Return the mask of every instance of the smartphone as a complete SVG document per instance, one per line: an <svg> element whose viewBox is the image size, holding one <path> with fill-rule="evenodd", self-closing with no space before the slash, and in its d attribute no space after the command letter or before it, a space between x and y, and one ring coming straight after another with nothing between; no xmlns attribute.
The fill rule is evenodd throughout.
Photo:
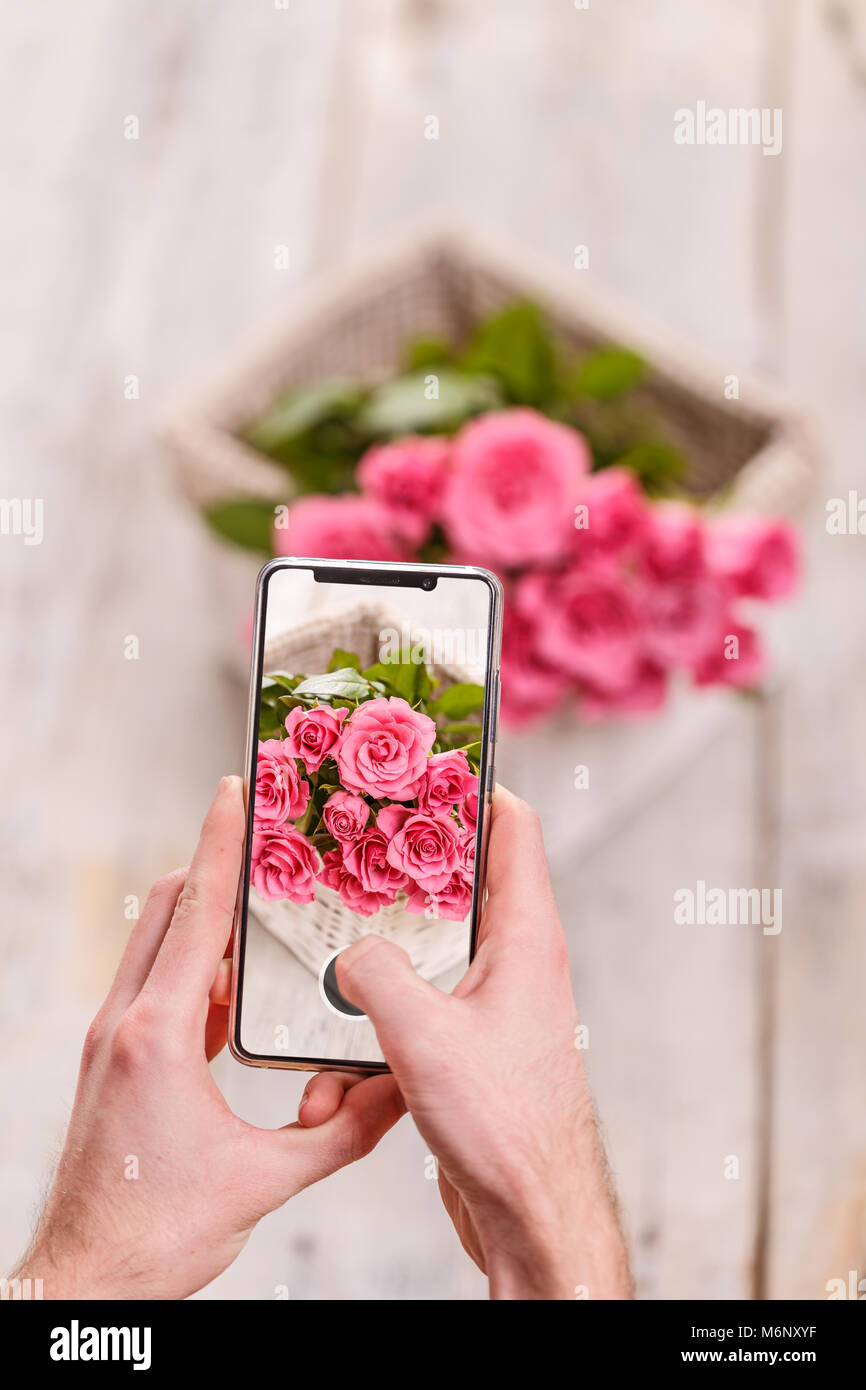
<svg viewBox="0 0 866 1390"><path fill-rule="evenodd" d="M229 1035L232 1053L242 1063L264 1067L385 1071L387 1066L371 1020L339 992L335 963L341 951L365 934L378 934L406 950L418 974L446 992L455 987L473 957L482 902L499 704L502 589L494 574L475 567L282 558L265 564L257 583L246 758L247 835L234 929L233 982Z"/></svg>

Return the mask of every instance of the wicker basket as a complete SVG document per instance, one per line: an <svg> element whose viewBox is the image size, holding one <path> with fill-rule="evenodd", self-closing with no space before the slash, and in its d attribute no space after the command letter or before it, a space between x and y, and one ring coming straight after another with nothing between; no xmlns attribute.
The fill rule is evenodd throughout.
<svg viewBox="0 0 866 1390"><path fill-rule="evenodd" d="M287 900L265 902L251 888L249 909L257 920L316 975L332 952L369 933L384 936L407 951L417 972L430 981L462 962L468 963L468 934L466 922L452 921L406 912L404 894L395 903L366 919L344 905L336 892L318 883L314 904L295 904ZM409 638L411 631L400 613L375 602L353 604L337 611L331 611L266 641L263 671L287 670L291 673L313 674L326 670L335 646L356 652L365 666L379 659L379 633L384 629L397 630ZM447 685L470 678L471 674L458 668L432 665L431 670Z"/></svg>
<svg viewBox="0 0 866 1390"><path fill-rule="evenodd" d="M367 262L318 282L293 300L292 312L241 350L222 374L188 395L167 412L164 433L182 489L193 504L205 505L239 496L290 499L288 474L237 436L287 388L335 375L366 377L389 372L402 360L406 342L422 334L465 342L477 321L518 298L538 302L561 340L578 352L613 343L636 349L650 365L645 386L668 438L693 464L687 484L697 500L722 499L731 510L801 515L819 477L819 455L808 420L780 389L739 370L739 399L725 400L723 383L733 364L720 365L608 293L593 287L583 272L557 270L521 248L511 248L466 229L452 226L403 233L399 244L384 248ZM688 758L737 705L721 691L688 691L649 723L581 728L561 717L529 732L504 733L496 760L502 778L542 810L548 852L555 862L571 864L578 849L596 842L634 808L655 795L659 777ZM230 599L239 588L242 557L222 546L210 582ZM577 761L593 765L593 797L575 798L570 770ZM779 660L788 641L782 619L769 612L762 622L765 633L780 628Z"/></svg>
<svg viewBox="0 0 866 1390"><path fill-rule="evenodd" d="M265 902L251 889L249 910L260 924L287 947L316 977L328 958L337 950L368 934L378 935L395 943L407 952L416 971L425 979L432 981L462 962L468 964L469 937L467 923L410 914L405 909L405 894L390 906L368 918L359 916L346 907L335 891L317 883L315 902L308 904L295 904L288 901Z"/></svg>
<svg viewBox="0 0 866 1390"><path fill-rule="evenodd" d="M335 275L298 298L291 315L242 352L226 372L168 412L164 433L186 495L197 504L209 504L236 496L287 499L291 487L286 472L237 437L285 388L338 375L369 377L394 369L409 339L425 333L463 343L478 320L520 297L538 302L563 341L578 352L614 342L639 350L651 365L646 386L670 440L693 462L687 487L701 500L723 492L732 508L792 514L801 509L818 463L806 422L779 390L740 373L739 399L724 399L725 368L711 361L588 283L580 273L563 274L525 252L506 249L464 229L448 228L402 237L401 244L353 270Z"/></svg>

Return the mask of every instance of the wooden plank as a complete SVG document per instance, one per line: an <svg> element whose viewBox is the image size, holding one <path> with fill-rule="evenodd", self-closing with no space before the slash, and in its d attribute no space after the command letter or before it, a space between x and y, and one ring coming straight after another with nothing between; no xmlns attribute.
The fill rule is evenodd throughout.
<svg viewBox="0 0 866 1390"><path fill-rule="evenodd" d="M632 1243L639 1296L671 1298L748 1298L755 1197L755 986L759 928L747 925L679 925L674 918L674 894L681 888L749 886L753 830L750 807L752 785L751 712L744 711L698 754L673 786L660 786L651 807L637 814L579 865L556 876L557 894L569 937L578 1007L590 1033L587 1060Z"/></svg>
<svg viewBox="0 0 866 1390"><path fill-rule="evenodd" d="M771 1200L768 1215L768 1296L826 1299L829 1281L866 1278L866 1110L863 1073L866 1035L861 989L866 969L864 842L866 831L863 713L866 706L866 624L863 605L864 538L856 535L829 536L819 503L809 550L809 580L794 677L785 695L782 734L784 769L780 848L787 926L778 943ZM862 331L866 308L862 260L863 229L862 168L866 128L862 100L864 33L862 6L797 6L786 187L782 363L789 381L820 407L826 450L825 497L847 497L850 488L866 493L866 466L862 446L862 385L866 363Z"/></svg>

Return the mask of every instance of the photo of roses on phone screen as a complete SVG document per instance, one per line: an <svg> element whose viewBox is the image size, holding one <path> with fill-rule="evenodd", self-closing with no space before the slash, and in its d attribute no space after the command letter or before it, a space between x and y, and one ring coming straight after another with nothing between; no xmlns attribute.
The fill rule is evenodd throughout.
<svg viewBox="0 0 866 1390"><path fill-rule="evenodd" d="M250 1057L381 1063L384 1059L369 1020L334 993L326 971L338 952L367 933L382 935L405 949L419 973L442 989L452 989L469 964L478 853L484 812L485 717L493 589L483 577L439 575L429 587L323 581L311 568L277 567L267 578L251 794L250 842L237 1042Z"/></svg>

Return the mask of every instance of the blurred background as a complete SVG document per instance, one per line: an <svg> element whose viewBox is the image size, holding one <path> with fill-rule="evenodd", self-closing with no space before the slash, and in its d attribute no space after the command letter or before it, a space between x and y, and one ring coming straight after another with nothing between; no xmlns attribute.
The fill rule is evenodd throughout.
<svg viewBox="0 0 866 1390"><path fill-rule="evenodd" d="M172 398L228 361L241 341L291 306L307 283L428 219L453 216L569 273L578 243L590 248L586 284L603 286L718 361L721 375L756 370L781 382L816 419L825 469L808 525L806 582L776 683L761 700L726 700L724 716L665 760L555 869L580 1011L591 1032L588 1059L643 1298L825 1297L828 1279L866 1276L866 1105L864 1099L866 936L866 595L863 535L827 533L825 502L866 487L862 398L866 365L863 166L866 149L866 6L853 0L443 0L183 0L179 4L74 0L64 6L13 0L3 8L4 81L0 145L6 208L0 228L3 497L44 499L43 543L0 535L3 711L0 1266L22 1253L63 1135L83 1034L107 987L129 930L127 901L188 856L219 775L241 767L246 693L236 657L257 565L219 546L181 496L158 436ZM425 1145L406 1118L367 1161L300 1196L261 1225L238 1261L200 1297L262 1299L286 1285L292 1298L484 1298L487 1287L456 1241L425 1168ZM777 937L749 927L685 928L673 924L672 893L701 879L714 886L782 886L785 926ZM675 109L708 105L783 109L783 149L775 158L754 147L680 147L672 139ZM292 1119L305 1078L244 1069L222 1057L217 1076L237 1111L260 1124ZM586 762L577 724L562 766ZM429 115L439 118L439 139L424 138Z"/></svg>

